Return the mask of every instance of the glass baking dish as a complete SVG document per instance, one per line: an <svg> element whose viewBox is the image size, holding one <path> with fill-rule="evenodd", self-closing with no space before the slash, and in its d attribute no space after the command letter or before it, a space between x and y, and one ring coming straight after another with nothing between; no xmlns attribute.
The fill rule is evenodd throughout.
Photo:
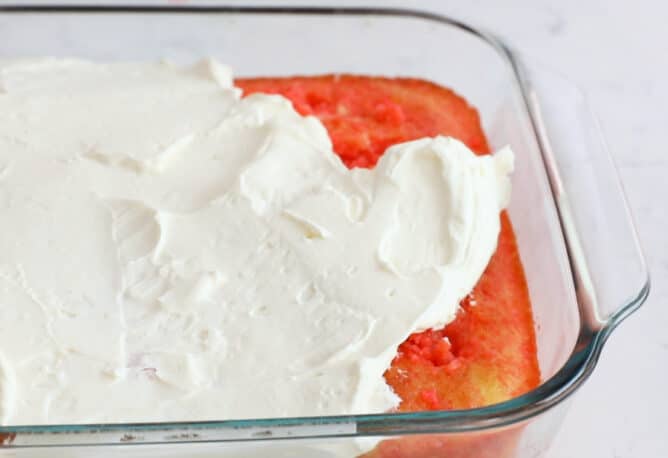
<svg viewBox="0 0 668 458"><path fill-rule="evenodd" d="M477 409L394 414L172 423L17 426L0 426L0 456L122 456L311 457L365 456L372 457L537 457L548 448L572 394L593 371L605 341L620 322L642 304L649 291L649 278L617 176L582 94L565 80L521 60L498 38L447 17L414 10L324 7L250 7L218 4L164 3L95 6L12 3L0 4L0 59L34 56L70 56L104 61L166 59L186 63L210 55L233 67L237 76L354 73L425 78L455 89L477 107L493 148L510 144L517 155L510 208L534 309L542 384L533 391L506 402Z"/></svg>

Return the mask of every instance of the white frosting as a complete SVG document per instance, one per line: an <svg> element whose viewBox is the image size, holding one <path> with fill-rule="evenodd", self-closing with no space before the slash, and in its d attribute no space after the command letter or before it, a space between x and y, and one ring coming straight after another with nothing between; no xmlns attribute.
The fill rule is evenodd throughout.
<svg viewBox="0 0 668 458"><path fill-rule="evenodd" d="M399 344L413 331L442 325L454 318L459 300L471 291L495 250L499 229L499 212L508 200L512 153L508 150L478 158L457 140L441 137L410 142L389 148L374 170L348 170L335 155L325 129L316 118L299 116L285 98L257 94L241 100L228 69L211 60L186 69L164 64L95 64L81 61L44 59L0 63L0 423L14 424L194 420L383 412L396 406L398 400L382 378Z"/></svg>

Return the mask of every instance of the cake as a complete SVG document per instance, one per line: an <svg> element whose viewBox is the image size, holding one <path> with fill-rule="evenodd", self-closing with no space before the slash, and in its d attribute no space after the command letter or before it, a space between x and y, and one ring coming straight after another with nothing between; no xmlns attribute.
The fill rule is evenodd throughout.
<svg viewBox="0 0 668 458"><path fill-rule="evenodd" d="M401 345L391 367L385 374L386 379L402 400L399 410L408 411L475 408L504 401L529 391L538 385L540 380L531 305L515 238L508 214L505 210L501 215L501 229L497 248L485 272L470 295L461 302L457 318L443 329L429 330L413 335ZM428 136L445 135L458 138L478 154L484 155L490 152L477 112L466 100L449 89L420 79L333 75L311 77L237 79L236 83L247 95L258 92L276 94L287 97L301 114L317 116L327 128L335 149L348 167L372 167L389 145Z"/></svg>
<svg viewBox="0 0 668 458"><path fill-rule="evenodd" d="M500 402L531 390L540 382L531 307L513 230L507 212L513 156L509 148L491 153L475 109L453 91L422 80L340 75L232 80L229 70L211 59L188 68L167 64L101 64L71 59L35 59L0 64L0 210L6 222L0 231L0 382L0 422L5 425L216 420L476 408ZM461 441L440 435L379 443L370 456L432 456L435 450L467 450L512 448L512 433L501 437L474 436Z"/></svg>

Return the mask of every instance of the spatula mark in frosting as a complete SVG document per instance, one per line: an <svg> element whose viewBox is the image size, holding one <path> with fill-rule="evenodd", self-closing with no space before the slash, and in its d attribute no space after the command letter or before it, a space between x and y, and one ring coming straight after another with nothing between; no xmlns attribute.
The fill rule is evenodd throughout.
<svg viewBox="0 0 668 458"><path fill-rule="evenodd" d="M195 138L195 134L188 134L178 139L160 151L156 156L146 159L141 159L126 155L115 153L109 153L94 147L82 154L82 157L99 163L103 165L118 167L134 173L160 173L167 169L171 164L179 159L180 155Z"/></svg>

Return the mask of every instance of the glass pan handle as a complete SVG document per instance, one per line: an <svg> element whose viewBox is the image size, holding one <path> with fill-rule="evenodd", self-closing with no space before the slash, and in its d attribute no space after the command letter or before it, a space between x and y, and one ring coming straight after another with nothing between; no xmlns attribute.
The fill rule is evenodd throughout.
<svg viewBox="0 0 668 458"><path fill-rule="evenodd" d="M534 65L522 64L520 69L527 96L526 102L531 112L565 237L583 325L591 331L598 331L605 327L612 328L641 305L649 291L649 275L616 167L603 139L597 122L583 94L574 84L559 76Z"/></svg>

